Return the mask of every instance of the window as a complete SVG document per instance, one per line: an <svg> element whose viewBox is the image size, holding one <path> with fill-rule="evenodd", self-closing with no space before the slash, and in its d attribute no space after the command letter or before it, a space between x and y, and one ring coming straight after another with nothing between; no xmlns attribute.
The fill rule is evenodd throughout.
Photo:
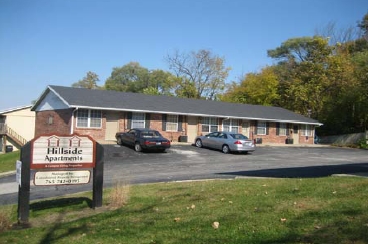
<svg viewBox="0 0 368 244"><path fill-rule="evenodd" d="M267 133L267 124L266 122L258 121L257 126L257 135L266 135Z"/></svg>
<svg viewBox="0 0 368 244"><path fill-rule="evenodd" d="M285 123L280 123L279 126L279 134L280 136L284 136L287 135L287 127Z"/></svg>
<svg viewBox="0 0 368 244"><path fill-rule="evenodd" d="M167 115L166 122L166 130L169 131L178 131L178 116L176 115Z"/></svg>
<svg viewBox="0 0 368 244"><path fill-rule="evenodd" d="M312 136L313 132L313 127L310 125L304 125L300 126L302 127L302 135L305 136Z"/></svg>
<svg viewBox="0 0 368 244"><path fill-rule="evenodd" d="M202 120L202 132L213 132L218 130L218 119L216 118L207 117L203 117Z"/></svg>
<svg viewBox="0 0 368 244"><path fill-rule="evenodd" d="M132 113L131 128L145 128L145 113Z"/></svg>
<svg viewBox="0 0 368 244"><path fill-rule="evenodd" d="M95 110L80 109L77 113L77 127L82 128L101 128L102 122L102 114L100 110Z"/></svg>
<svg viewBox="0 0 368 244"><path fill-rule="evenodd" d="M238 120L234 119L224 119L222 123L223 123L223 131L238 133L239 131L239 125Z"/></svg>

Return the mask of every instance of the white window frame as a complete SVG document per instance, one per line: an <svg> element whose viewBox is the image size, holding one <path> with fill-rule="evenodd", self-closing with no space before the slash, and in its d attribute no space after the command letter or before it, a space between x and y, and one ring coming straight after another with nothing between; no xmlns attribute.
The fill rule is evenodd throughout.
<svg viewBox="0 0 368 244"><path fill-rule="evenodd" d="M76 127L79 128L102 128L102 111L100 110L80 109L77 112L77 120Z"/></svg>
<svg viewBox="0 0 368 244"><path fill-rule="evenodd" d="M167 115L166 120L166 131L168 131L177 132L178 130L178 115Z"/></svg>
<svg viewBox="0 0 368 244"><path fill-rule="evenodd" d="M201 128L202 132L209 133L213 132L218 131L218 118L212 117L202 117L201 124Z"/></svg>
<svg viewBox="0 0 368 244"><path fill-rule="evenodd" d="M222 130L228 132L239 133L239 120L237 119L224 119L222 122Z"/></svg>
<svg viewBox="0 0 368 244"><path fill-rule="evenodd" d="M263 121L258 121L257 124L256 132L258 132L255 134L260 135L267 135L267 122Z"/></svg>
<svg viewBox="0 0 368 244"><path fill-rule="evenodd" d="M146 115L145 113L133 112L132 114L131 123L131 127L132 129L137 128L145 128L145 121Z"/></svg>
<svg viewBox="0 0 368 244"><path fill-rule="evenodd" d="M279 136L286 136L287 134L287 124L285 123L279 123Z"/></svg>
<svg viewBox="0 0 368 244"><path fill-rule="evenodd" d="M313 136L313 132L312 125L309 125L305 124L303 125L302 126L302 136L311 136L309 137Z"/></svg>

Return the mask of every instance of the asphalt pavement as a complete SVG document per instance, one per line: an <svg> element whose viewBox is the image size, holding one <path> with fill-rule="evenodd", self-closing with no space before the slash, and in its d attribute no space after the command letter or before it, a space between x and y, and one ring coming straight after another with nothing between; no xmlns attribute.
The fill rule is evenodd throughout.
<svg viewBox="0 0 368 244"><path fill-rule="evenodd" d="M250 154L223 154L222 152L203 148L197 148L188 144L175 144L165 153L157 153L147 152L139 153L128 147L111 144L103 146L105 150L104 163L104 187L110 187L118 182L125 182L131 184L142 184L160 182L168 182L213 179L233 179L243 177L305 178L323 177L333 175L344 175L363 176L368 175L368 150L332 147L321 145L306 146L290 145L262 145L257 147L256 151ZM80 185L52 186L34 186L32 181L29 199L33 200L59 196L84 191L92 191L92 183ZM18 186L15 180L15 171L0 175L0 205L17 203L18 195Z"/></svg>

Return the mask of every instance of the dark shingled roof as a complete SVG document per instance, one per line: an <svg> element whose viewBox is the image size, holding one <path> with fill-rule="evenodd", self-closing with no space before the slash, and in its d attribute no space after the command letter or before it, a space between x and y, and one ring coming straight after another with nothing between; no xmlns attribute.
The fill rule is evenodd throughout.
<svg viewBox="0 0 368 244"><path fill-rule="evenodd" d="M322 125L317 121L312 119L279 107L231 103L225 102L204 100L173 97L169 96L149 95L137 93L120 92L116 91L79 88L56 86L52 85L44 92L43 97L50 91L54 92L58 96L67 103L68 106L72 108L74 107L107 110L149 112L172 114L190 115L197 116L210 116L248 119L259 120L266 120L284 122L313 124ZM39 105L37 104L42 98L36 104L33 109Z"/></svg>

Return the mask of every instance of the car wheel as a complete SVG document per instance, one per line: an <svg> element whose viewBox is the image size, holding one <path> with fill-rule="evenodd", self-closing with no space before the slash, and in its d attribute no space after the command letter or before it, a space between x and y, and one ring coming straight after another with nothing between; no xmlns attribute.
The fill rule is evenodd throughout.
<svg viewBox="0 0 368 244"><path fill-rule="evenodd" d="M122 140L119 136L117 139L117 143L118 145L122 145Z"/></svg>
<svg viewBox="0 0 368 244"><path fill-rule="evenodd" d="M137 142L136 141L134 148L136 152L141 152L142 150L142 149L141 145Z"/></svg>
<svg viewBox="0 0 368 244"><path fill-rule="evenodd" d="M200 148L204 145L202 145L202 141L199 139L197 139L195 143L196 147Z"/></svg>
<svg viewBox="0 0 368 244"><path fill-rule="evenodd" d="M223 145L222 148L222 152L226 154L230 152L229 146L227 145Z"/></svg>

